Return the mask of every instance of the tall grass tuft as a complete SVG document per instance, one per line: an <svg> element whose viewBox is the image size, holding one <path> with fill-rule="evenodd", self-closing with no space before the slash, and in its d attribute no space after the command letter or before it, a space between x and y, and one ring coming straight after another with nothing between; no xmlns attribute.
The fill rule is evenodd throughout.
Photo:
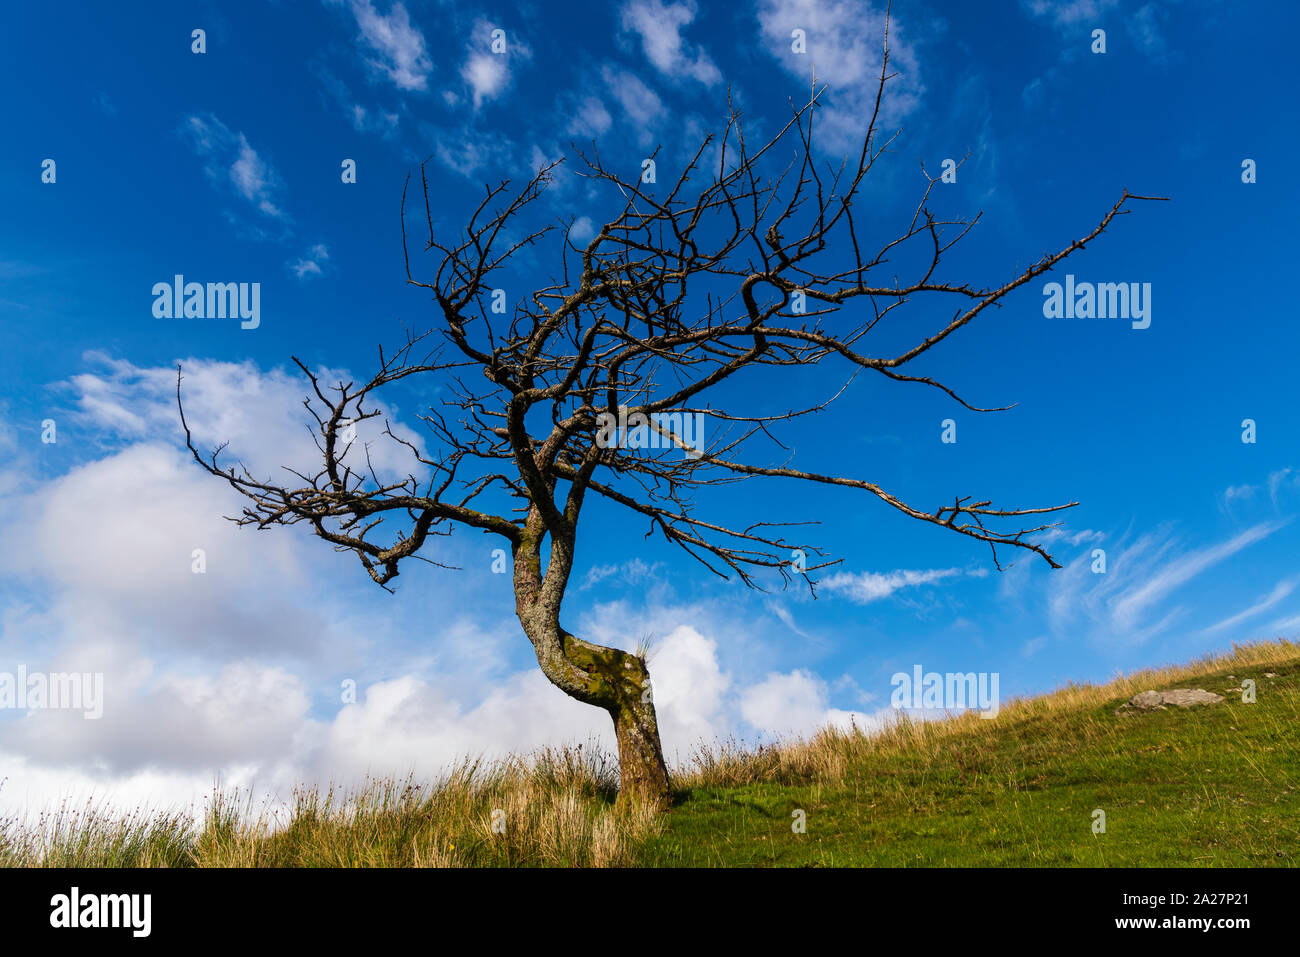
<svg viewBox="0 0 1300 957"><path fill-rule="evenodd" d="M614 810L618 762L598 749L579 747L545 749L526 759L513 757L500 761L465 760L433 784L421 786L412 779L374 778L355 788L296 788L285 811L257 811L236 792L215 790L198 816L138 809L124 816L65 805L31 823L0 819L0 866L29 867L304 867L627 866L635 845L659 826L658 814Z"/></svg>

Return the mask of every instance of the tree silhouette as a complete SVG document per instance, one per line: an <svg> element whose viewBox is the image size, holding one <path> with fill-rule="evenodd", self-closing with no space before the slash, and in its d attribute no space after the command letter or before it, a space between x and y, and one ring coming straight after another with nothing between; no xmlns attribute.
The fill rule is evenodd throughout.
<svg viewBox="0 0 1300 957"><path fill-rule="evenodd" d="M262 527L305 523L322 539L355 554L374 580L387 589L404 559L419 558L430 538L462 525L501 538L511 551L515 612L547 678L568 695L606 710L613 718L620 760L620 800L666 805L671 795L644 655L601 646L569 633L561 623L561 607L573 569L583 506L592 495L630 511L709 570L756 587L762 568L815 585L811 573L833 563L809 543L787 539L791 524L723 525L697 513L696 492L703 487L762 477L845 487L865 493L919 521L989 544L999 569L999 548L1025 549L1060 567L1034 536L1053 526L1046 517L1078 503L1008 508L967 494L921 509L870 481L747 458L752 440L835 401L843 388L816 405L773 413L727 408L718 389L738 375L765 375L774 387L791 368L837 362L851 378L862 370L941 390L966 409L987 413L935 379L903 370L1016 290L1099 236L1131 200L1154 199L1125 193L1090 232L996 286L939 280L942 257L979 219L937 219L926 205L937 179L931 176L906 228L871 252L855 205L861 185L898 134L882 139L876 133L889 62L886 42L875 105L858 154L831 168L814 156L813 132L821 91L816 88L775 136L751 150L731 104L723 132L706 138L668 188L614 171L595 149L572 148L580 173L609 191L620 210L580 247L566 231L555 245L557 274L504 315L492 310L495 283L524 251L561 237L555 223L526 225L557 164L543 167L516 193L506 181L488 189L462 231L445 238L435 228L426 168L420 170L429 250L441 257L428 281L413 278L406 232L407 188L402 191L402 231L408 282L431 292L437 325L379 354L379 369L368 382L327 385L300 360L322 462L316 474L293 473L288 485L218 461L225 447L200 454L185 421L178 368L177 399L188 445L198 463L249 499L237 522ZM415 464L407 479L386 483L352 451L357 423L381 415L371 400L384 387L412 377L435 377L451 396L422 416L435 452L385 429L379 438L405 446ZM888 314L918 299L950 309L952 317L908 348L880 356L867 349L867 337ZM916 255L916 273L908 281L875 279L894 256ZM842 328L826 319L856 303L855 317Z"/></svg>

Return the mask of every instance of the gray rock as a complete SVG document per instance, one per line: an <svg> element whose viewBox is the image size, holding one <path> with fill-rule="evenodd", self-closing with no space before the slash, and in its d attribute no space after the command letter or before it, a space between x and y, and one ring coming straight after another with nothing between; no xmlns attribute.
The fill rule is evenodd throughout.
<svg viewBox="0 0 1300 957"><path fill-rule="evenodd" d="M1161 693L1156 691L1146 691L1136 695L1130 699L1129 705L1139 710L1153 710L1163 707L1163 698Z"/></svg>
<svg viewBox="0 0 1300 957"><path fill-rule="evenodd" d="M1173 689L1164 691L1145 691L1134 696L1128 703L1132 708L1142 711L1157 710L1169 707L1190 708L1198 706L1218 704L1225 700L1223 696L1200 689Z"/></svg>

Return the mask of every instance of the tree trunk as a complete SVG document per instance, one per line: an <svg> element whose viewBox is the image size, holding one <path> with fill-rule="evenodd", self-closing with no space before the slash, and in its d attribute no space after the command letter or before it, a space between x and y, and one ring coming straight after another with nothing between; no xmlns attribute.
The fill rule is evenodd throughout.
<svg viewBox="0 0 1300 957"><path fill-rule="evenodd" d="M618 746L620 770L620 787L617 802L617 806L652 805L659 809L666 809L671 801L671 788L657 727L653 703L634 709L629 708L614 718Z"/></svg>
<svg viewBox="0 0 1300 957"><path fill-rule="evenodd" d="M650 693L649 676L643 660L630 656L635 661L641 680L636 682L635 691L611 712L614 722L620 763L620 786L618 801L619 805L640 804L653 805L661 809L666 808L671 798L671 790L658 729L655 707Z"/></svg>
<svg viewBox="0 0 1300 957"><path fill-rule="evenodd" d="M662 750L648 672L644 659L620 650L590 643L563 632L558 645L563 660L559 668L551 655L546 662L539 656L543 672L559 688L578 700L601 707L608 712L613 720L619 757L620 783L617 805L622 808L635 804L667 808L671 797L671 789ZM549 642L534 642L535 647Z"/></svg>
<svg viewBox="0 0 1300 957"><path fill-rule="evenodd" d="M550 565L544 577L540 564L541 520L535 507L530 513L523 537L515 549L514 578L517 617L533 646L542 672L554 685L574 699L603 708L613 719L619 755L620 785L616 806L649 805L664 810L671 801L671 787L662 751L646 662L641 656L588 642L569 634L559 625L559 610L572 559L572 540L554 539Z"/></svg>
<svg viewBox="0 0 1300 957"><path fill-rule="evenodd" d="M648 672L644 659L636 655L581 640L559 629L537 628L538 621L524 620L525 629L535 649L542 671L551 682L572 698L603 708L613 719L618 750L620 783L617 805L621 808L636 804L665 809L671 800L671 788L662 750Z"/></svg>

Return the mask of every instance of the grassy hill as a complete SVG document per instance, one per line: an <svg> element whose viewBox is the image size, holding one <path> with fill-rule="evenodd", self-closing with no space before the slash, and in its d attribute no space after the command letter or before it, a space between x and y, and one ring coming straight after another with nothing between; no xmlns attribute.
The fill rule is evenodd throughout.
<svg viewBox="0 0 1300 957"><path fill-rule="evenodd" d="M728 745L701 753L675 779L680 799L666 814L614 814L615 762L577 747L497 764L468 762L435 786L381 780L356 793L303 791L290 820L275 820L225 795L215 795L200 825L186 815L139 812L124 820L91 809L58 809L35 829L0 820L0 863L12 866L976 866L1294 866L1300 853L1300 643L1267 641L1183 666L1141 672L1103 685L1070 685L1049 695L1005 703L994 721L970 714L942 721L901 722L880 734L824 732L814 738L751 751ZM1226 696L1219 706L1116 714L1134 693L1178 687L1202 688ZM1256 681L1256 702L1242 703L1241 684L1246 677ZM1105 833L1093 833L1096 810L1105 813ZM792 830L796 811L804 813L805 833Z"/></svg>

